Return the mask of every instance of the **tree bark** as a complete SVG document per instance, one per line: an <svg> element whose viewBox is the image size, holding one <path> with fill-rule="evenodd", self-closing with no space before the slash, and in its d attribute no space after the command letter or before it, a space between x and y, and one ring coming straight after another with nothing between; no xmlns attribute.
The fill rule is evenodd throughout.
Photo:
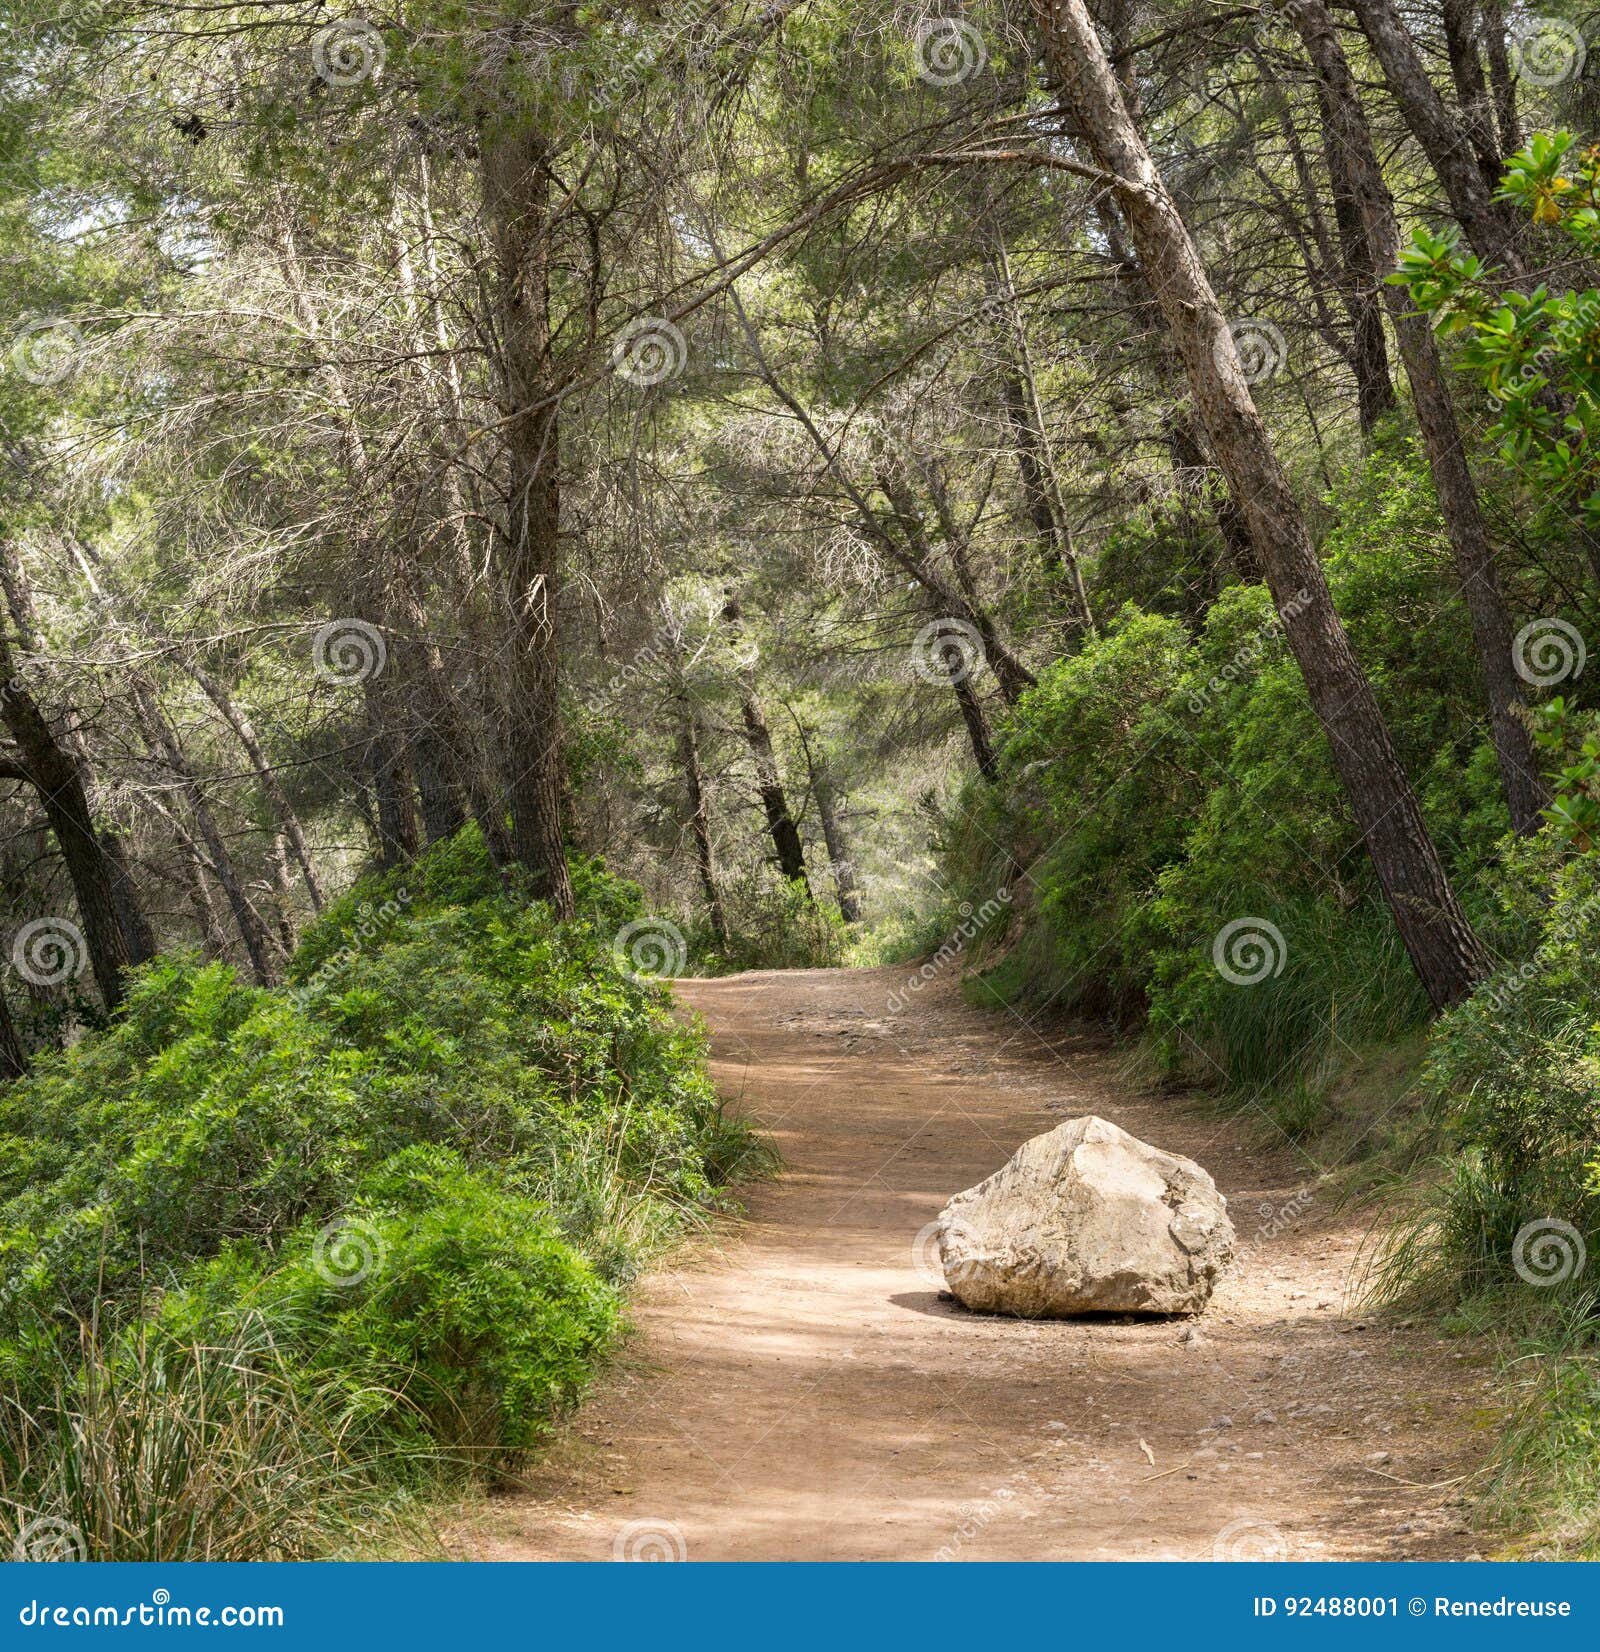
<svg viewBox="0 0 1600 1652"><path fill-rule="evenodd" d="M28 1061L13 1021L2 983L0 983L0 1083L4 1083L23 1077L28 1069Z"/></svg>
<svg viewBox="0 0 1600 1652"><path fill-rule="evenodd" d="M1522 136L1517 108L1515 79L1511 69L1506 39L1504 15L1500 0L1481 0L1485 51L1487 57L1502 154L1509 156L1522 147Z"/></svg>
<svg viewBox="0 0 1600 1652"><path fill-rule="evenodd" d="M1351 4L1400 111L1443 187L1451 209L1473 249L1485 263L1498 263L1513 280L1525 274L1525 265L1515 239L1515 227L1508 213L1493 199L1469 135L1450 112L1429 77L1417 49L1391 0L1351 0Z"/></svg>
<svg viewBox="0 0 1600 1652"><path fill-rule="evenodd" d="M124 950L128 967L135 967L156 956L156 937L146 915L138 887L133 880L122 841L109 826L96 831L105 858L113 902L123 934ZM0 539L0 581L12 621L24 650L41 651L31 588L24 565L11 544ZM90 816L95 814L94 774L86 751L70 714L63 719L61 746L66 756L77 763ZM0 683L7 681L6 673L0 673Z"/></svg>
<svg viewBox="0 0 1600 1652"><path fill-rule="evenodd" d="M847 925L858 925L863 917L855 870L849 854L842 815L826 753L822 753L812 767L813 794L816 800L821 827L834 877L841 915Z"/></svg>
<svg viewBox="0 0 1600 1652"><path fill-rule="evenodd" d="M406 749L392 714L391 695L382 691L378 682L370 678L363 684L367 724L366 758L373 794L379 865L389 871L414 860L420 846L414 794Z"/></svg>
<svg viewBox="0 0 1600 1652"><path fill-rule="evenodd" d="M950 679L950 685L955 696L979 772L986 781L992 784L998 779L998 764L982 707L968 677L953 669Z"/></svg>
<svg viewBox="0 0 1600 1652"><path fill-rule="evenodd" d="M258 782L298 866L314 911L320 914L326 902L309 845L300 820L266 756L253 722L233 698L212 675L196 663L190 662L187 667L190 675L234 733L254 769Z"/></svg>
<svg viewBox="0 0 1600 1652"><path fill-rule="evenodd" d="M1460 121L1471 142L1485 185L1492 196L1497 191L1504 161L1496 139L1493 105L1478 48L1473 22L1478 0L1442 0L1441 16L1447 56L1460 110Z"/></svg>
<svg viewBox="0 0 1600 1652"><path fill-rule="evenodd" d="M559 917L571 917L575 908L564 845L562 744L559 711L558 607L560 578L557 374L553 358L549 290L549 178L547 158L537 137L524 128L480 134L483 198L494 246L499 358L506 415L504 438L509 467L507 522L499 563L510 628L508 776L514 853Z"/></svg>
<svg viewBox="0 0 1600 1652"><path fill-rule="evenodd" d="M1073 628L1094 636L1096 627L1062 499L1059 492L1026 327L1004 243L997 238L992 260L991 292L1003 307L1006 344L1002 370L1002 393L1012 431L1018 470L1029 514L1046 566L1069 586Z"/></svg>
<svg viewBox="0 0 1600 1652"><path fill-rule="evenodd" d="M1498 572L1435 337L1427 319L1414 313L1402 289L1386 285L1384 289L1412 391L1420 429L1473 630L1494 748L1514 830L1525 835L1537 831L1549 800L1526 718L1524 687L1515 670L1512 628L1500 588ZM1305 46L1321 89L1329 153L1356 207L1370 266L1380 277L1397 267L1400 250L1399 227L1351 69L1324 0L1288 0L1285 11Z"/></svg>
<svg viewBox="0 0 1600 1652"><path fill-rule="evenodd" d="M132 874L121 836L108 827L100 829L98 836L111 870L112 891L128 954L130 967L135 967L153 958L158 950L157 941Z"/></svg>
<svg viewBox="0 0 1600 1652"><path fill-rule="evenodd" d="M17 748L21 769L35 789L61 852L74 891L92 971L105 1008L115 1010L124 1000L122 973L132 962L120 913L117 882L121 871L115 859L108 854L95 829L83 764L57 736L18 674L16 658L5 626L0 624L0 682L8 686L0 696L0 716Z"/></svg>
<svg viewBox="0 0 1600 1652"><path fill-rule="evenodd" d="M1352 364L1357 383L1358 417L1363 434L1370 437L1382 419L1395 410L1396 400L1384 332L1380 272L1376 267L1362 218L1359 182L1353 177L1345 149L1333 136L1334 112L1329 108L1327 87L1319 80L1317 86L1323 153L1329 176L1341 254L1341 289L1352 326Z"/></svg>
<svg viewBox="0 0 1600 1652"><path fill-rule="evenodd" d="M686 692L677 695L679 710L678 748L690 807L689 823L695 846L697 868L713 933L719 944L727 945L729 934L711 825L709 793L702 766L699 724Z"/></svg>
<svg viewBox="0 0 1600 1652"><path fill-rule="evenodd" d="M766 718L757 693L753 669L745 668L740 671L739 688L741 719L756 774L758 792L774 847L776 860L783 877L803 890L808 899L813 898L805 865L802 840L788 806ZM728 591L722 614L736 641L743 635L742 611L736 596Z"/></svg>
<svg viewBox="0 0 1600 1652"><path fill-rule="evenodd" d="M1487 956L1455 896L1368 681L1350 646L1296 500L1250 394L1235 344L1190 235L1129 113L1082 0L1034 0L1051 75L1076 114L1099 166L1113 176L1144 269L1185 366L1211 445L1249 524L1280 617L1395 922L1430 1000L1440 1008L1463 998L1489 969Z"/></svg>
<svg viewBox="0 0 1600 1652"><path fill-rule="evenodd" d="M271 987L276 978L271 937L246 894L230 850L195 768L190 762L150 682L134 673L129 680L133 701L146 738L152 750L172 776L186 799L209 866L224 891L257 984Z"/></svg>

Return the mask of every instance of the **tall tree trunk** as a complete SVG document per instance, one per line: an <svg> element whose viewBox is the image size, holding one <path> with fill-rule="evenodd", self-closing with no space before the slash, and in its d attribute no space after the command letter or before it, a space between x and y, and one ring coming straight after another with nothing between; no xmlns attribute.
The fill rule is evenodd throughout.
<svg viewBox="0 0 1600 1652"><path fill-rule="evenodd" d="M992 258L991 292L1004 309L1005 354L1002 371L1002 392L1012 430L1018 469L1030 515L1046 565L1067 582L1074 627L1092 636L1096 627L1063 502L1060 495L1026 329L1026 318L1016 291L1005 243L997 237Z"/></svg>
<svg viewBox="0 0 1600 1652"><path fill-rule="evenodd" d="M1470 244L1482 260L1499 264L1512 279L1526 273L1510 214L1493 198L1470 137L1447 107L1431 81L1416 46L1402 22L1392 0L1350 0L1399 110L1443 187L1451 208Z"/></svg>
<svg viewBox="0 0 1600 1652"><path fill-rule="evenodd" d="M405 745L397 729L390 696L371 678L364 683L367 724L366 759L374 800L379 864L388 871L414 860L420 845L414 793Z"/></svg>
<svg viewBox="0 0 1600 1652"><path fill-rule="evenodd" d="M1460 908L1365 674L1351 649L1301 513L1249 391L1238 352L1191 237L1127 109L1083 0L1035 0L1051 75L1080 122L1098 164L1114 177L1140 260L1187 370L1199 415L1251 529L1284 629L1402 939L1433 1004L1443 1007L1464 997L1489 968L1486 953Z"/></svg>
<svg viewBox="0 0 1600 1652"><path fill-rule="evenodd" d="M514 852L559 917L571 917L575 908L564 845L562 747L558 700L559 506L558 377L553 359L549 290L549 172L544 148L529 130L516 128L480 134L484 203L494 245L499 359L506 413L504 440L510 467L506 532L498 563L511 631L507 749Z"/></svg>
<svg viewBox="0 0 1600 1652"><path fill-rule="evenodd" d="M147 915L128 861L125 847L119 834L105 826L98 833L103 852L109 864L113 898L124 935L130 967L135 967L153 958L157 951L157 940Z"/></svg>
<svg viewBox="0 0 1600 1652"><path fill-rule="evenodd" d="M428 668L414 664L406 674L405 692L410 711L410 724L406 742L417 787L424 836L429 846L450 839L465 824L466 816L458 786L455 764L434 720L439 706L423 674Z"/></svg>
<svg viewBox="0 0 1600 1652"><path fill-rule="evenodd" d="M1526 718L1524 687L1515 670L1512 629L1500 588L1498 571L1434 334L1426 318L1415 314L1401 289L1384 286L1412 392L1419 425L1474 634L1492 738L1513 828L1522 835L1537 831L1548 797ZM1321 88L1330 156L1355 205L1370 264L1380 277L1397 267L1400 249L1399 227L1354 80L1324 0L1289 0L1285 10L1305 46Z"/></svg>
<svg viewBox="0 0 1600 1652"><path fill-rule="evenodd" d="M10 685L0 697L0 716L17 748L19 771L35 789L59 847L74 891L90 963L102 1000L109 1011L121 1006L124 994L122 972L132 962L119 909L117 882L121 869L100 840L95 829L84 768L79 758L58 738L19 676L7 628L0 624L0 681Z"/></svg>
<svg viewBox="0 0 1600 1652"><path fill-rule="evenodd" d="M1492 196L1498 188L1504 160L1496 139L1493 105L1478 48L1474 16L1478 0L1442 0L1441 14L1446 50L1460 111L1460 122L1471 142L1485 185Z"/></svg>
<svg viewBox="0 0 1600 1652"><path fill-rule="evenodd" d="M1395 410L1396 402L1383 326L1382 273L1375 267L1370 242L1364 231L1358 189L1342 146L1334 139L1331 128L1335 117L1328 105L1328 89L1319 81L1317 85L1323 151L1331 188L1335 221L1340 242L1341 292L1352 323L1352 363L1357 382L1358 418L1363 434L1370 437L1382 419Z"/></svg>
<svg viewBox="0 0 1600 1652"><path fill-rule="evenodd" d="M721 887L711 821L709 793L702 765L698 719L685 692L678 693L679 711L678 747L690 808L689 823L695 846L697 868L713 933L719 943L726 945L730 937Z"/></svg>
<svg viewBox="0 0 1600 1652"><path fill-rule="evenodd" d="M28 1069L28 1061L13 1021L2 982L0 982L0 1084L23 1077Z"/></svg>
<svg viewBox="0 0 1600 1652"><path fill-rule="evenodd" d="M150 682L134 673L129 681L134 704L147 741L185 796L209 866L224 891L257 984L270 987L276 978L271 937L245 891L230 850L195 768L190 762Z"/></svg>
<svg viewBox="0 0 1600 1652"><path fill-rule="evenodd" d="M801 888L808 898L813 898L805 865L802 840L787 801L769 729L757 691L753 667L740 671L739 686L741 721L754 766L758 790L779 869L785 879ZM743 634L742 611L735 593L727 592L722 615L737 642Z"/></svg>
<svg viewBox="0 0 1600 1652"><path fill-rule="evenodd" d="M855 869L850 856L839 800L834 787L831 768L826 752L821 752L812 768L813 794L817 803L819 819L835 882L841 915L847 925L854 926L861 922L862 911Z"/></svg>
<svg viewBox="0 0 1600 1652"><path fill-rule="evenodd" d="M1522 147L1521 127L1517 109L1516 86L1509 59L1503 10L1500 0L1482 0L1482 24L1500 143L1502 154L1509 156Z"/></svg>
<svg viewBox="0 0 1600 1652"><path fill-rule="evenodd" d="M302 824L266 756L253 722L233 698L212 675L196 663L189 662L188 672L234 733L254 770L261 789L298 866L314 911L320 914L324 905L324 895Z"/></svg>

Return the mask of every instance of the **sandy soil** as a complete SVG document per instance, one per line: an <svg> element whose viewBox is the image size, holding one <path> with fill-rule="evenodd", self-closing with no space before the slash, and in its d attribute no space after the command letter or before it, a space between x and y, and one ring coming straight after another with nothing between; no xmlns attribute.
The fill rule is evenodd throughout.
<svg viewBox="0 0 1600 1652"><path fill-rule="evenodd" d="M772 972L678 985L712 1030L716 1080L779 1143L787 1170L749 1194L749 1217L646 1283L630 1356L600 1387L531 1479L451 1541L456 1554L493 1559L959 1559L1457 1558L1484 1548L1463 1521L1463 1477L1479 1464L1495 1417L1474 1347L1362 1314L1353 1300L1360 1220L1334 1210L1289 1151L1260 1151L1251 1132L1176 1098L1140 1091L1098 1042L967 1006L954 979L933 980L896 1014L888 1008L904 970ZM949 1196L995 1170L1025 1138L1089 1111L1206 1165L1227 1196L1244 1251L1201 1320L1026 1323L971 1315L941 1296L922 1233Z"/></svg>

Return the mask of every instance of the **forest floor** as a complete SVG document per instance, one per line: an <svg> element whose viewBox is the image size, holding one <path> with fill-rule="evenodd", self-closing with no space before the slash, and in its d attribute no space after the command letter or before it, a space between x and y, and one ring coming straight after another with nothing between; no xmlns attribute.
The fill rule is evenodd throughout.
<svg viewBox="0 0 1600 1652"><path fill-rule="evenodd" d="M631 1347L518 1492L501 1497L448 1535L453 1554L488 1559L612 1559L615 1549L680 1551L690 1559L959 1559L1462 1558L1492 1550L1466 1523L1469 1486L1497 1427L1486 1348L1360 1309L1357 1290L1364 1221L1316 1190L1315 1174L1288 1148L1264 1149L1257 1128L1131 1081L1105 1042L969 1006L954 978L932 980L896 1014L887 1007L906 970L766 972L677 983L681 998L707 1018L717 1083L782 1149L784 1174L748 1191L748 1214L644 1282ZM1025 1322L973 1315L943 1297L918 1237L949 1197L998 1168L1024 1139L1090 1111L1205 1165L1227 1196L1243 1252L1200 1320Z"/></svg>

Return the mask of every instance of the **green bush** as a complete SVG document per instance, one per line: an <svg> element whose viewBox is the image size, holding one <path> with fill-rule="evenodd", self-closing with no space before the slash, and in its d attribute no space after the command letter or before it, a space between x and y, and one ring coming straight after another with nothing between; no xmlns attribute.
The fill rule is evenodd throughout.
<svg viewBox="0 0 1600 1652"><path fill-rule="evenodd" d="M1600 1247L1600 984L1593 962L1600 945L1600 864L1592 855L1561 860L1560 840L1549 834L1523 849L1509 864L1501 893L1509 923L1520 931L1533 930L1534 944L1435 1024L1424 1074L1425 1094L1450 1152L1446 1175L1400 1240L1405 1289L1432 1290L1450 1300L1517 1283L1516 1262L1539 1224L1557 1220L1575 1228L1592 1251Z"/></svg>
<svg viewBox="0 0 1600 1652"><path fill-rule="evenodd" d="M1238 584L1222 590L1195 629L1177 614L1124 605L1077 653L1045 669L1004 725L999 785L971 784L952 813L940 851L955 897L976 903L1007 875L1007 855L1025 867L1022 910L1034 929L994 973L995 992L1146 1029L1148 1049L1167 1071L1257 1100L1297 1134L1316 1122L1307 1095L1335 1051L1403 1036L1424 1024L1429 1011L1374 882L1320 731L1265 588ZM1394 432L1334 498L1335 522L1322 547L1334 593L1453 871L1479 916L1489 916L1475 880L1497 857L1507 823L1475 696L1470 638L1424 466ZM1245 922L1271 949L1262 977L1242 985L1219 970L1213 951L1230 924Z"/></svg>
<svg viewBox="0 0 1600 1652"><path fill-rule="evenodd" d="M627 971L612 949L617 931L640 912L638 891L589 863L573 868L580 915L566 924L502 883L473 833L464 833L409 868L358 884L311 928L282 991L243 986L226 966L166 957L138 972L119 1016L0 1093L0 1382L21 1408L0 1433L0 1502L71 1519L89 1493L66 1495L75 1464L117 1458L106 1393L140 1395L166 1371L208 1370L220 1333L269 1346L315 1441L323 1428L347 1442L357 1465L440 1453L501 1460L527 1446L577 1393L616 1335L622 1285L652 1252L717 1203L726 1181L764 1166L749 1130L725 1114L704 1070L704 1035L674 1018L664 989ZM206 1413L272 1458L282 1434L243 1426L268 1377L246 1392L208 1382L171 1386L158 1438L178 1484L205 1453ZM131 1556L145 1539L92 1537L97 1553ZM379 1260L368 1272L346 1265L368 1251ZM79 1346L83 1324L94 1326L92 1357ZM102 1465L93 1496L113 1495Z"/></svg>
<svg viewBox="0 0 1600 1652"><path fill-rule="evenodd" d="M688 953L691 967L698 973L717 975L752 970L832 967L843 963L850 946L849 930L836 911L809 898L800 887L763 868L743 878L732 881L723 893L730 934L726 941L718 940L707 921L701 918L688 931Z"/></svg>

